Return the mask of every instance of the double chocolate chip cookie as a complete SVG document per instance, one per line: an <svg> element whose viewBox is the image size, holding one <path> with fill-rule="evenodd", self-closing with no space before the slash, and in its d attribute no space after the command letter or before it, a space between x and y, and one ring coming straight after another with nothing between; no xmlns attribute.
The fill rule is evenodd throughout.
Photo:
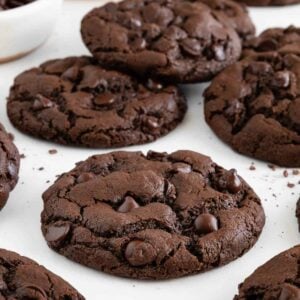
<svg viewBox="0 0 300 300"><path fill-rule="evenodd" d="M178 277L205 271L229 263L242 255L255 244L264 226L265 216L259 198L243 179L233 170L228 171L217 165L208 157L190 151L179 151L171 154L150 152L145 156L140 152L113 152L108 154L93 156L83 162L78 163L74 169L64 174L43 194L44 208L42 215L42 231L49 246L59 253L74 261L98 270L120 276L142 279L162 279Z"/></svg>
<svg viewBox="0 0 300 300"><path fill-rule="evenodd" d="M300 299L300 290L299 286L300 276L299 272L300 250L300 246L297 246L276 256L265 264L260 267L239 286L239 294L233 300L243 300L258 299L271 300L275 299L282 300L296 300Z"/></svg>
<svg viewBox="0 0 300 300"><path fill-rule="evenodd" d="M230 145L239 152L246 155L287 167L300 167L300 40L299 29L291 27L287 29L276 29L268 30L259 37L246 43L244 54L245 59L229 67L216 77L205 93L205 113L207 122L214 131L222 140Z"/></svg>
<svg viewBox="0 0 300 300"><path fill-rule="evenodd" d="M6 203L9 196L10 191L14 188L18 180L18 176L20 161L20 157L17 149L12 140L12 137L5 131L4 127L0 123L0 211Z"/></svg>
<svg viewBox="0 0 300 300"><path fill-rule="evenodd" d="M113 68L132 71L140 76L157 78L174 83L185 83L200 82L208 80L225 67L233 63L239 58L241 49L241 42L235 30L224 21L224 16L219 14L200 1L160 0L156 1L144 0L126 0L118 3L109 3L93 10L84 17L81 28L83 40L89 49L101 64Z"/></svg>
<svg viewBox="0 0 300 300"><path fill-rule="evenodd" d="M237 2L244 3L250 6L275 6L288 5L293 4L300 3L300 0L236 0Z"/></svg>
<svg viewBox="0 0 300 300"><path fill-rule="evenodd" d="M45 268L39 265L35 262L27 258L6 250L0 249L0 300L27 299L45 300L49 299L58 300L66 299L79 300L84 300L84 297L79 294L75 289L62 279Z"/></svg>
<svg viewBox="0 0 300 300"><path fill-rule="evenodd" d="M186 100L178 88L174 86L164 86L151 80L143 81L122 73L102 68L89 57L72 57L64 59L56 60L47 62L38 67L25 72L17 77L11 90L7 106L9 117L14 126L25 133L48 140L70 145L80 145L90 147L117 147L150 142L166 134L176 127L182 120L186 111Z"/></svg>

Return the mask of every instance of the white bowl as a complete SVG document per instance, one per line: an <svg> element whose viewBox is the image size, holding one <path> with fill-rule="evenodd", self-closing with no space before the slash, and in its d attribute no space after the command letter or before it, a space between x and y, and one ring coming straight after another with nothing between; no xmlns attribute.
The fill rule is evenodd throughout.
<svg viewBox="0 0 300 300"><path fill-rule="evenodd" d="M37 0L29 4L13 9L0 11L0 63L1 63L16 59L29 53L37 48L44 43L49 36L56 22L61 10L63 0Z"/></svg>

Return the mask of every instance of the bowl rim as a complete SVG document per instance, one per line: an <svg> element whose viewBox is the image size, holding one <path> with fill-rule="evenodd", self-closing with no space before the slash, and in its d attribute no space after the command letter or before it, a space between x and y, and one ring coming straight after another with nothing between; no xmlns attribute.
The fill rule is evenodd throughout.
<svg viewBox="0 0 300 300"><path fill-rule="evenodd" d="M56 2L53 0L36 0L32 2L21 6L16 8L9 9L1 11L0 12L0 18L3 16L7 17L10 16L14 16L17 14L21 13L32 12L32 9L36 9L47 3L49 3L49 1ZM56 1L57 5L59 2L60 4L64 1L62 0L58 0Z"/></svg>

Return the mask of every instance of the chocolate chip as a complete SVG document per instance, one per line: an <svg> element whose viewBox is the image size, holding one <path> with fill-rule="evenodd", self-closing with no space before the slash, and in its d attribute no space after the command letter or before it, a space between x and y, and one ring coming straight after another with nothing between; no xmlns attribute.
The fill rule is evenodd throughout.
<svg viewBox="0 0 300 300"><path fill-rule="evenodd" d="M124 201L122 205L118 208L118 212L122 213L126 213L131 211L139 207L140 207L138 203L132 197L128 196L126 196Z"/></svg>
<svg viewBox="0 0 300 300"><path fill-rule="evenodd" d="M279 299L280 300L300 300L300 289L297 287L287 283L284 283L282 287L281 293Z"/></svg>
<svg viewBox="0 0 300 300"><path fill-rule="evenodd" d="M11 178L12 176L12 178L17 176L18 172L18 169L15 163L11 161L9 161L7 166L8 172L10 176Z"/></svg>
<svg viewBox="0 0 300 300"><path fill-rule="evenodd" d="M189 54L193 56L199 56L202 52L202 48L198 40L189 38L185 39L181 42L181 45L184 51Z"/></svg>
<svg viewBox="0 0 300 300"><path fill-rule="evenodd" d="M278 42L274 39L270 38L272 39L266 39L261 41L258 46L258 50L261 51L269 51L276 50L278 46Z"/></svg>
<svg viewBox="0 0 300 300"><path fill-rule="evenodd" d="M108 106L113 104L114 102L115 104L116 99L114 95L110 93L105 93L98 95L93 101L96 105L103 106Z"/></svg>
<svg viewBox="0 0 300 300"><path fill-rule="evenodd" d="M79 74L79 70L80 71L78 66L73 66L69 68L61 75L62 79L66 79L68 80L75 81L77 78Z"/></svg>
<svg viewBox="0 0 300 300"><path fill-rule="evenodd" d="M47 232L45 236L46 240L51 243L59 243L64 240L67 236L70 230L71 229L69 224L63 224L59 225L55 224L54 225L50 225L47 229Z"/></svg>
<svg viewBox="0 0 300 300"><path fill-rule="evenodd" d="M237 176L237 171L234 169L232 169L228 172L227 177L227 189L232 193L237 193L241 190L242 186L241 180L240 179L238 175Z"/></svg>
<svg viewBox="0 0 300 300"><path fill-rule="evenodd" d="M33 107L32 105L33 110L39 110L47 108L50 108L54 106L54 103L48 98L40 94L39 93L36 97L36 99L33 103Z"/></svg>
<svg viewBox="0 0 300 300"><path fill-rule="evenodd" d="M173 169L175 172L182 173L190 173L192 170L191 166L187 164L183 163L174 163L173 165Z"/></svg>
<svg viewBox="0 0 300 300"><path fill-rule="evenodd" d="M16 290L16 295L18 299L27 299L42 300L46 300L48 299L47 295L43 289L35 285L26 285L28 286L20 287Z"/></svg>
<svg viewBox="0 0 300 300"><path fill-rule="evenodd" d="M290 73L287 71L280 71L275 73L271 81L271 85L275 88L288 88L290 84Z"/></svg>
<svg viewBox="0 0 300 300"><path fill-rule="evenodd" d="M125 253L125 257L129 264L133 266L141 266L152 263L156 258L157 254L154 248L150 243L142 241L136 240L134 240L129 243L126 248Z"/></svg>
<svg viewBox="0 0 300 300"><path fill-rule="evenodd" d="M213 215L208 213L205 213L200 215L195 219L194 224L194 225L196 229L199 234L208 234L210 233L218 230L218 222L217 218Z"/></svg>
<svg viewBox="0 0 300 300"><path fill-rule="evenodd" d="M88 172L80 174L76 181L78 182L76 183L83 183L88 181L94 178L95 178L95 174L93 173Z"/></svg>

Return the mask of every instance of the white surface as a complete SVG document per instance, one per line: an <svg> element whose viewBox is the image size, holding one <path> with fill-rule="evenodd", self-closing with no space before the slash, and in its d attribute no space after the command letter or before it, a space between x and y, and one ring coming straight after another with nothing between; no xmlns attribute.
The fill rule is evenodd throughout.
<svg viewBox="0 0 300 300"><path fill-rule="evenodd" d="M0 247L16 251L34 259L70 282L89 300L99 299L103 300L116 299L121 296L122 300L171 299L177 300L187 298L191 300L207 299L209 300L232 299L238 284L258 266L277 253L298 243L299 239L295 215L295 206L300 190L299 184L293 189L287 188L287 181L297 183L300 179L300 175L284 178L282 174L284 169L270 170L265 163L255 161L256 171L249 170L252 159L236 154L228 147L220 142L207 126L204 121L201 95L205 85L190 86L185 88L189 102L189 110L183 123L175 131L154 143L143 146L126 148L129 150L143 150L172 151L183 148L194 150L210 155L217 162L227 168L235 167L238 171L252 186L261 198L267 215L267 221L262 235L255 247L240 259L224 267L199 275L174 280L158 282L142 282L117 278L83 267L55 253L47 247L40 230L40 213L42 209L41 193L49 186L45 181L55 179L55 175L71 169L75 162L82 160L93 154L104 152L99 150L89 150L64 147L34 139L17 132L11 125L7 119L5 106L9 88L15 76L25 69L35 66L48 59L88 53L80 39L79 28L81 18L91 8L103 2L95 0L70 0L64 3L64 12L54 33L44 46L29 56L18 61L0 66L0 119L15 136L15 142L26 158L22 160L19 184L12 193L7 205L0 214ZM272 26L285 26L292 24L300 26L300 5L291 7L251 9L251 13L259 31ZM57 148L58 154L49 156L48 149ZM38 167L44 167L44 171L38 171ZM277 198L271 195L276 194Z"/></svg>
<svg viewBox="0 0 300 300"><path fill-rule="evenodd" d="M19 57L35 49L43 43L49 36L56 22L62 6L63 0L39 0L24 6L22 6L16 9L1 11L0 18L0 61L6 61L17 56Z"/></svg>

